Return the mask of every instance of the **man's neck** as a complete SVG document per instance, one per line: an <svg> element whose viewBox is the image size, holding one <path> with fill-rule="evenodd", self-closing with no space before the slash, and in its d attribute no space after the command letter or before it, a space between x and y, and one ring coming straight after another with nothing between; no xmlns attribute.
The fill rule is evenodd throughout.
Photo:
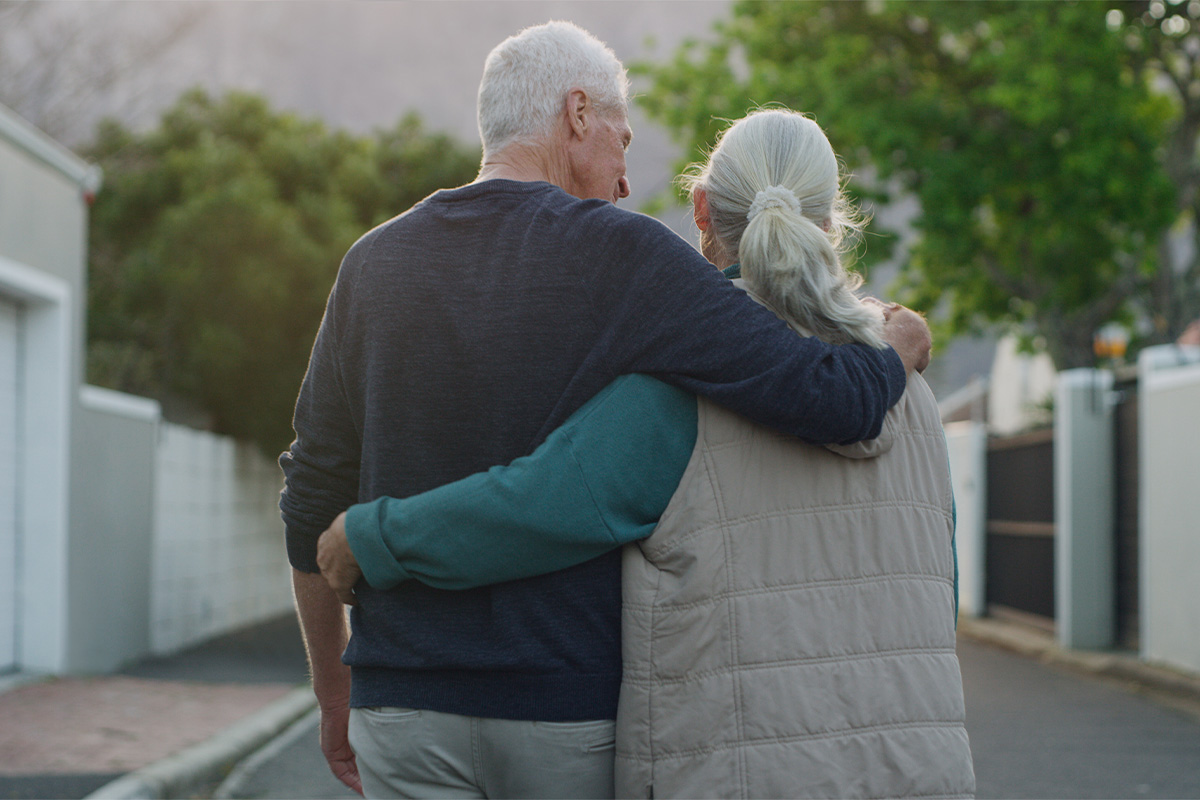
<svg viewBox="0 0 1200 800"><path fill-rule="evenodd" d="M544 181L566 188L566 174L547 147L535 145L519 145L513 144L494 154L489 155L483 162L475 183L496 179L531 182L532 181Z"/></svg>

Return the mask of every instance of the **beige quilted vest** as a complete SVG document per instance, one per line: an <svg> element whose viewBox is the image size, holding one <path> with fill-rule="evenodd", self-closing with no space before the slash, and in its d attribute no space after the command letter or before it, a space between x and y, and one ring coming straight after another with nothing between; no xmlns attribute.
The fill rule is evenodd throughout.
<svg viewBox="0 0 1200 800"><path fill-rule="evenodd" d="M618 711L616 785L618 797L858 798L971 796L975 788L954 630L951 489L944 436L933 395L921 376L912 376L906 393L888 417L882 437L862 447L823 449L781 436L701 399L697 442L681 484L652 537L625 550L623 570L623 680Z"/></svg>

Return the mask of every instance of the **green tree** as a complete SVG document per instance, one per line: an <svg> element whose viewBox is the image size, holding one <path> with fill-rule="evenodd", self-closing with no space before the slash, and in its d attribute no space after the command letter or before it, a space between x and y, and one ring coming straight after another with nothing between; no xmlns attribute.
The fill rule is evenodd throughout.
<svg viewBox="0 0 1200 800"><path fill-rule="evenodd" d="M1155 341L1171 341L1193 320L1200 318L1200 2L1176 0L1134 0L1113 3L1106 16L1110 28L1118 33L1127 51L1127 58L1133 72L1141 80L1160 89L1170 101L1173 112L1163 144L1163 164L1175 190L1173 207L1177 218L1173 233L1160 238L1159 260L1163 266L1155 275L1147 310L1152 321Z"/></svg>
<svg viewBox="0 0 1200 800"><path fill-rule="evenodd" d="M1137 312L1136 300L1153 305L1151 288L1161 268L1157 253L1160 236L1172 220L1172 187L1162 166L1163 141L1173 108L1129 66L1127 43L1105 23L1107 5L1092 2L1014 3L874 2L804 3L740 2L709 43L686 43L669 63L640 67L652 80L643 104L686 143L694 159L712 142L722 117L737 118L754 105L777 103L814 114L851 167L873 176L876 192L915 195L920 206L908 260L902 269L903 300L923 309L939 309L954 332L998 321L1040 334L1059 368L1092 365L1092 333L1105 322Z"/></svg>
<svg viewBox="0 0 1200 800"><path fill-rule="evenodd" d="M149 133L137 134L112 121L102 124L89 157L105 168L105 184L91 212L88 379L93 383L160 399L171 416L204 419L213 430L258 442L268 453L277 453L289 442L292 409L322 310L342 255L358 236L437 189L470 181L477 170L478 155L445 136L426 133L415 115L404 118L395 128L364 137L327 129L321 122L274 110L261 97L234 92L216 100L199 89L185 94Z"/></svg>

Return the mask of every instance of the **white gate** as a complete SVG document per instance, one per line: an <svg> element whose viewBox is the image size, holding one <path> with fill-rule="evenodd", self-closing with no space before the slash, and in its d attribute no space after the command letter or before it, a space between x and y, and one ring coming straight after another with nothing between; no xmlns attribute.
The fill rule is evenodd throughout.
<svg viewBox="0 0 1200 800"><path fill-rule="evenodd" d="M20 308L10 300L0 297L0 673L13 669L16 663L17 571L17 472L19 437L19 404Z"/></svg>

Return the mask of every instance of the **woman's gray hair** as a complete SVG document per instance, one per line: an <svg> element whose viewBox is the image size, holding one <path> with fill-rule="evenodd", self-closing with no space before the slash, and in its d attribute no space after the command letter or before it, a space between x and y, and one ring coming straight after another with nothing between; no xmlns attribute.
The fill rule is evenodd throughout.
<svg viewBox="0 0 1200 800"><path fill-rule="evenodd" d="M840 256L861 231L864 219L842 194L838 160L820 126L800 113L781 109L764 109L753 112L724 131L705 165L697 165L680 179L692 196L700 188L706 193L711 223L709 234L726 253L737 258L746 284L792 323L823 340L835 343L856 342L884 348L882 311L859 300L854 293L862 284L861 276L845 271Z"/></svg>
<svg viewBox="0 0 1200 800"><path fill-rule="evenodd" d="M488 56L479 89L477 108L479 130L485 158L515 141L535 140L550 135L563 109L563 103L567 93L576 88L585 90L597 108L603 111L626 110L629 82L626 71L611 49L588 32L569 22L553 21L525 29L497 45Z"/></svg>

